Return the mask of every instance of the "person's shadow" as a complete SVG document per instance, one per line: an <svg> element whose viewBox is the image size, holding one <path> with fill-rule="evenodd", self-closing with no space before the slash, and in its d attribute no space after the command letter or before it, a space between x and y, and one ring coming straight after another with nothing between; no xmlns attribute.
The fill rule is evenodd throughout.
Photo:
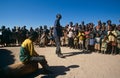
<svg viewBox="0 0 120 78"><path fill-rule="evenodd" d="M68 57L81 54L91 54L91 52L87 51L83 51L79 52L74 52L64 53L62 54L66 57Z"/></svg>
<svg viewBox="0 0 120 78"><path fill-rule="evenodd" d="M14 55L11 54L13 53L9 50L5 49L0 49L0 68L2 68L6 66L14 63L15 59L14 60Z"/></svg>
<svg viewBox="0 0 120 78"><path fill-rule="evenodd" d="M50 70L54 73L50 74L45 74L41 72L44 72L40 69L39 69L35 72L31 74L27 75L21 78L34 78L40 75L44 75L40 78L55 78L60 75L66 75L66 73L68 70L69 72L71 68L77 68L81 66L78 65L72 65L67 67L63 66L50 66Z"/></svg>

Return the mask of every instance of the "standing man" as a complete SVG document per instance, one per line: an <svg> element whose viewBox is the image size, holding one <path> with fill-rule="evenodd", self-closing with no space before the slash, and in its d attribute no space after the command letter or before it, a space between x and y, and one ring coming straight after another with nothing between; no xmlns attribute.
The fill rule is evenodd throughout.
<svg viewBox="0 0 120 78"><path fill-rule="evenodd" d="M57 14L56 17L55 23L54 24L53 35L55 40L56 46L56 54L59 56L57 57L64 58L63 54L61 53L60 42L60 38L62 35L62 28L60 24L60 19L62 18L61 14Z"/></svg>

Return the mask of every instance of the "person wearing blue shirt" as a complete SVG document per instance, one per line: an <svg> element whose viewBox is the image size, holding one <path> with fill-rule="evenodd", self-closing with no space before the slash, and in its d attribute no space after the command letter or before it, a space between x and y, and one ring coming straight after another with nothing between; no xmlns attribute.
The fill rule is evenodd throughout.
<svg viewBox="0 0 120 78"><path fill-rule="evenodd" d="M61 14L57 14L56 17L55 23L54 24L53 35L55 40L56 46L56 54L59 56L57 57L64 58L63 54L61 52L60 41L60 37L62 37L62 26L60 24L60 19L62 18Z"/></svg>

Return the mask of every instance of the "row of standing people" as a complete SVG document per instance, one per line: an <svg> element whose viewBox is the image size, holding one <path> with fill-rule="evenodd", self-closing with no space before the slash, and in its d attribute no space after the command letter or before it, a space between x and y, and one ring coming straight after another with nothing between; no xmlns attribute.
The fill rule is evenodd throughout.
<svg viewBox="0 0 120 78"><path fill-rule="evenodd" d="M33 32L34 31L36 31L39 35L39 39L45 30L48 34L49 30L47 28L46 24L44 27L44 28L41 26L35 29L34 29L31 27L29 31L26 27L26 26L21 27L15 26L13 27L15 28L10 29L9 27L7 28L6 26L2 26L0 29L0 45L3 46L17 46L21 45L22 42L27 38L28 38L29 34ZM41 39L36 40L38 41Z"/></svg>
<svg viewBox="0 0 120 78"><path fill-rule="evenodd" d="M83 21L79 26L77 22L73 27L73 23L71 22L64 27L63 28L63 34L61 38L61 45L65 45L71 48L74 48L84 50L99 52L108 53L108 52L111 53L115 54L120 52L120 25L116 26L115 24L111 24L111 21L109 20L107 21L107 25L106 27L105 23L101 23L101 21L98 21L98 25L94 27L94 24L92 23L90 23L86 25L85 26ZM33 30L31 27L30 31L28 31L25 27L25 25L22 30L21 28L22 32L24 29L24 32L20 34L22 35L17 35L16 35L10 37L14 37L15 41L14 43L18 43L21 44L23 40L24 41L27 37L26 33L27 34L29 34L28 32L37 31L39 33L39 37L36 43L39 43L40 46L47 46L49 44L51 46L55 45L55 43L53 35L53 30L52 26L49 31L47 28L47 25L46 27L45 25L43 30L41 26L39 29ZM2 41L7 43L11 40L8 39L10 38L5 35L5 39L3 36L4 39L1 38L1 40L4 40ZM12 32L15 32L15 34L19 34L14 30L17 28L12 29ZM22 38L21 42L18 40ZM5 28L3 28L4 31L2 32L5 32ZM22 36L24 37L19 37L19 36L23 35ZM18 27L18 31L20 31L19 29ZM6 33L9 34L11 33Z"/></svg>
<svg viewBox="0 0 120 78"><path fill-rule="evenodd" d="M100 25L102 24L100 23L101 21L98 22L98 26L94 27L93 24L89 24L85 29L83 27L83 29L79 27L76 25L77 28L75 30L75 27L68 25L66 27L63 32L64 32L64 36L61 39L62 45L67 45L71 48L79 49L84 50L97 52L114 54L120 53L120 25L116 26L115 24L112 25L110 20L109 19L108 24L106 27L105 24Z"/></svg>
<svg viewBox="0 0 120 78"><path fill-rule="evenodd" d="M26 26L21 27L23 28L17 27L12 28L12 30L8 27L7 29L6 26L2 26L0 30L0 45L5 46L10 46L10 44L16 44L16 45L20 44L27 38L28 30L27 31Z"/></svg>

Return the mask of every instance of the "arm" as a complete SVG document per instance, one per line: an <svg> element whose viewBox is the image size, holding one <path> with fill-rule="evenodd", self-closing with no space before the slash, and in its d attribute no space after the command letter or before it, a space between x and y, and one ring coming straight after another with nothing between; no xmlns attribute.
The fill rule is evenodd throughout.
<svg viewBox="0 0 120 78"><path fill-rule="evenodd" d="M34 46L32 42L31 44L29 44L30 56L39 56L35 50L34 51Z"/></svg>
<svg viewBox="0 0 120 78"><path fill-rule="evenodd" d="M34 56L39 56L39 55L35 50L34 52Z"/></svg>

